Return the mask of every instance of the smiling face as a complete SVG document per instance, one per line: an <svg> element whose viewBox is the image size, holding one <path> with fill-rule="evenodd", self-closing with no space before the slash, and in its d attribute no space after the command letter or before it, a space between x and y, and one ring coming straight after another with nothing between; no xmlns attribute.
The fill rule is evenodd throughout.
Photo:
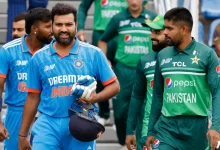
<svg viewBox="0 0 220 150"><path fill-rule="evenodd" d="M150 37L152 41L152 47L154 51L159 51L166 47L167 45L166 39L164 34L164 30L159 30L151 29L151 35Z"/></svg>
<svg viewBox="0 0 220 150"><path fill-rule="evenodd" d="M165 26L164 24L165 29L164 32L168 46L174 46L178 47L183 41L182 27L179 25L173 24L173 21L171 21L165 20Z"/></svg>
<svg viewBox="0 0 220 150"><path fill-rule="evenodd" d="M74 17L72 13L71 14L63 15L56 15L54 16L53 27L53 33L56 40L59 44L64 45L70 45L74 38L76 33L76 29L77 25L75 21L74 22Z"/></svg>

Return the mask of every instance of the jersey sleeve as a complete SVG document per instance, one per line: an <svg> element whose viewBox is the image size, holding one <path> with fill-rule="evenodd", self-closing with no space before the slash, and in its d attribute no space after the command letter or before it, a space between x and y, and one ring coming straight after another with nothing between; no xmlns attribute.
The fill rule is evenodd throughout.
<svg viewBox="0 0 220 150"><path fill-rule="evenodd" d="M119 21L117 19L117 15L113 17L110 21L106 28L106 29L100 39L101 41L108 42L116 36L118 35L118 31Z"/></svg>
<svg viewBox="0 0 220 150"><path fill-rule="evenodd" d="M215 50L211 50L210 54L208 58L208 68L207 73L208 83L211 91L212 97L212 124L211 129L213 129L219 132L220 132L220 108L219 110L220 102L220 67L217 56L214 51Z"/></svg>
<svg viewBox="0 0 220 150"><path fill-rule="evenodd" d="M97 51L95 58L96 62L96 73L97 79L101 81L104 86L106 86L111 83L115 81L116 80L116 76L110 66L106 58L101 50Z"/></svg>
<svg viewBox="0 0 220 150"><path fill-rule="evenodd" d="M146 79L144 73L142 69L141 58L138 63L136 71L136 75L135 84L134 84L131 98L129 107L127 123L126 134L129 135L133 135L135 131L136 128L137 116L142 112L140 111L143 105L144 100L146 96Z"/></svg>
<svg viewBox="0 0 220 150"><path fill-rule="evenodd" d="M152 104L151 109L149 122L148 127L148 131L147 135L150 136L154 136L154 130L153 132L154 126L159 118L161 114L161 111L163 103L163 98L164 84L164 80L162 75L160 71L160 62L158 57L156 64L155 72L154 77L154 82L153 93Z"/></svg>
<svg viewBox="0 0 220 150"><path fill-rule="evenodd" d="M94 0L81 0L81 2L79 6L78 15L78 30L84 30L85 23L85 19L86 21L88 11L92 4Z"/></svg>
<svg viewBox="0 0 220 150"><path fill-rule="evenodd" d="M2 78L6 78L9 68L9 58L8 51L7 51L3 48L1 48L0 51L0 77Z"/></svg>
<svg viewBox="0 0 220 150"><path fill-rule="evenodd" d="M28 73L27 88L27 92L37 93L41 93L42 88L41 86L40 73L38 69L39 69L39 68L36 61L35 57L31 57L33 58L31 59L28 67L29 67L28 69Z"/></svg>
<svg viewBox="0 0 220 150"><path fill-rule="evenodd" d="M151 104L150 100L147 100L144 110L144 116L142 126L142 130L141 137L143 137L147 136L148 128L149 121L151 108Z"/></svg>

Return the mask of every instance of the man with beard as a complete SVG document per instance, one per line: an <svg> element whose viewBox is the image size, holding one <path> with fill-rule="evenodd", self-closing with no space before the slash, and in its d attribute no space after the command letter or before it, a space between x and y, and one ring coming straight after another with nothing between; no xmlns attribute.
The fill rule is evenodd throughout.
<svg viewBox="0 0 220 150"><path fill-rule="evenodd" d="M150 117L148 129L148 136L146 144L148 149L151 149L151 143L153 149L164 150L196 150L194 149L203 150L207 148L207 139L210 139L210 145L213 150L215 149L219 139L220 123L220 108L219 110L220 102L220 80L219 78L220 68L217 57L214 50L205 45L195 41L195 39L191 37L191 33L193 25L193 19L191 14L187 8L178 7L170 10L164 15L165 23L165 28L164 33L166 37L167 43L170 46L158 53L154 79L153 97ZM208 130L208 123L209 109L212 102L212 116L213 116L211 128Z"/></svg>
<svg viewBox="0 0 220 150"><path fill-rule="evenodd" d="M164 18L162 15L158 15L153 21L154 22L147 22L142 23L143 26L147 26L150 27L151 31L151 35L150 37L152 41L152 46L153 52L141 57L138 63L136 71L136 76L135 83L133 89L130 105L128 113L127 126L127 130L126 143L128 150L132 149L131 145L138 150L142 150L143 146L144 145L145 145L146 138L146 134L148 130L148 127L147 129L150 113L150 111L152 99L152 91L154 80L153 81L156 61L158 52L164 48L165 48L167 44L166 44L164 32ZM141 140L137 138L136 138L138 135L142 135L142 140L144 144L141 144ZM135 131L136 133L136 137L135 136ZM134 146L137 145L137 147ZM137 140L136 142L134 141Z"/></svg>
<svg viewBox="0 0 220 150"><path fill-rule="evenodd" d="M25 20L27 13L25 12L17 15L16 15L13 21L12 26L12 38L14 39L22 37L26 32L25 31Z"/></svg>
<svg viewBox="0 0 220 150"><path fill-rule="evenodd" d="M28 75L33 78L27 80L27 86L28 94L25 105L22 123L20 130L19 146L20 150L27 150L31 149L30 145L26 137L26 135L37 110L42 114L40 116L34 124L32 129L32 133L34 137L33 142L32 149L37 150L50 148L56 150L60 149L67 150L71 149L84 150L88 149L95 150L95 141L83 142L78 140L71 135L68 126L70 118L68 111L71 108L78 112L82 111L80 107L82 105L86 106L86 103L90 103L93 107L92 112L97 110L95 103L111 98L119 92L119 84L114 73L110 67L106 58L100 49L89 44L80 41L75 37L77 25L77 11L72 5L58 3L53 8L51 13L52 19L52 28L55 39L47 46L34 55L34 56L30 63L30 67ZM71 86L78 81L79 77L88 75L91 76L101 81L105 87L103 91L98 94L94 92L86 99L78 99L71 94ZM72 107L71 103L76 103L80 104ZM78 131L80 136L81 131Z"/></svg>
<svg viewBox="0 0 220 150"><path fill-rule="evenodd" d="M0 51L0 108L2 108L2 99L3 101L2 95L4 87L4 83L6 82L6 93L4 99L4 103L7 104L7 113L4 124L0 120L0 141L4 141L4 149L18 150L18 137L22 116L25 99L27 95L26 88L26 82L28 78L27 73L29 65L29 61L34 53L44 46L44 44L48 44L52 40L51 25L52 24L50 16L50 11L47 9L41 8L37 8L29 11L27 14L25 21L26 23L25 27L27 34L22 37L23 38L16 39L10 42L3 45Z"/></svg>

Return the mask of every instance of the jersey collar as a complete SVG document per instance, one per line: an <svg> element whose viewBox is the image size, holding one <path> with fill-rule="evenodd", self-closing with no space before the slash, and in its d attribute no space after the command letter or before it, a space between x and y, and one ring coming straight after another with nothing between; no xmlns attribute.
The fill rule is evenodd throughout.
<svg viewBox="0 0 220 150"><path fill-rule="evenodd" d="M175 52L174 50L174 55L176 55L180 53L185 53L189 55L193 52L196 45L196 42L194 38L192 36L192 40L190 44L182 51L176 48L174 48Z"/></svg>
<svg viewBox="0 0 220 150"><path fill-rule="evenodd" d="M26 43L25 39L27 36L27 34L23 35L25 36L22 36L21 44L22 50L22 52L30 52L30 51Z"/></svg>
<svg viewBox="0 0 220 150"><path fill-rule="evenodd" d="M72 54L78 54L79 48L79 42L78 38L75 37L75 42L72 48L71 48L69 53ZM51 55L55 54L56 53L57 53L53 46L53 43L57 41L55 39L51 41L49 50Z"/></svg>

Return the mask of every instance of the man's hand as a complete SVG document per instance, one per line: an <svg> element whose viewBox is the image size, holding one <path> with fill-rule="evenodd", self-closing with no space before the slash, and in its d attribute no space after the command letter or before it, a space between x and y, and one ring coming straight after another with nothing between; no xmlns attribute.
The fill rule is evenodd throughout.
<svg viewBox="0 0 220 150"><path fill-rule="evenodd" d="M86 42L86 35L84 31L85 30L82 30L78 31L76 35L80 41Z"/></svg>
<svg viewBox="0 0 220 150"><path fill-rule="evenodd" d="M96 95L95 91L96 89L97 84L96 80L92 77L87 75L88 76L83 76L78 79L77 81L72 87L71 91L73 96L75 96L80 102L84 103L88 104L86 103L91 103L94 98Z"/></svg>
<svg viewBox="0 0 220 150"><path fill-rule="evenodd" d="M7 130L3 124L1 122L0 125L0 142L4 141L5 139L9 138L9 135Z"/></svg>
<svg viewBox="0 0 220 150"><path fill-rule="evenodd" d="M19 135L19 142L18 140L19 144L18 142L19 146L19 150L31 150L31 146L27 138L25 137L20 137Z"/></svg>
<svg viewBox="0 0 220 150"><path fill-rule="evenodd" d="M136 149L136 139L135 135L127 135L126 138L126 145L128 149L128 150L132 150Z"/></svg>
<svg viewBox="0 0 220 150"><path fill-rule="evenodd" d="M154 142L154 136L149 136L147 139L146 143L147 149L147 150L151 150L151 146Z"/></svg>
<svg viewBox="0 0 220 150"><path fill-rule="evenodd" d="M209 131L208 129L207 135L207 139L209 139L210 143L210 148L211 146L212 150L215 150L218 144L219 139L220 141L220 136L218 132L215 130L210 129Z"/></svg>

